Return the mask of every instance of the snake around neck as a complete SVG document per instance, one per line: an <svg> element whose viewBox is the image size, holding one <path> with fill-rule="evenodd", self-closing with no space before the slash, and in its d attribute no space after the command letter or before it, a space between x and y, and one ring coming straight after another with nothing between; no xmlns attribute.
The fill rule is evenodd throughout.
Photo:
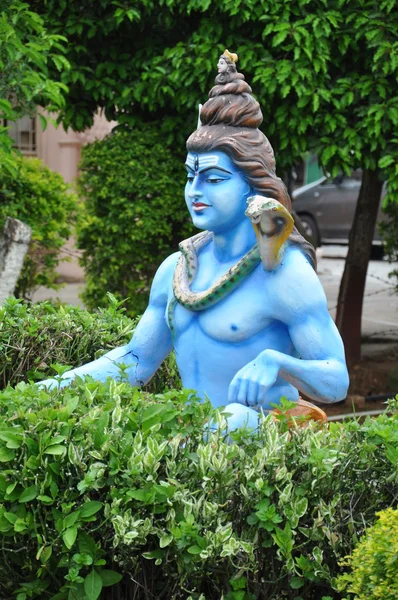
<svg viewBox="0 0 398 600"><path fill-rule="evenodd" d="M223 275L206 290L199 292L193 292L190 287L198 268L198 251L213 240L213 233L206 231L198 234L180 243L179 247L181 254L174 272L173 283L173 289L174 295L178 303L190 310L199 311L204 310L214 305L235 289L247 275L251 273L261 260L259 249L257 244Z"/></svg>
<svg viewBox="0 0 398 600"><path fill-rule="evenodd" d="M173 279L173 289L175 300L170 303L169 310L169 323L172 324L172 315L174 307L177 302L186 308L193 311L202 311L215 305L234 290L257 266L261 261L265 270L270 272L278 267L282 260L285 243L293 228L293 220L289 212L276 200L256 195L248 198L248 208L245 213L250 219L254 228L258 243L232 267L206 290L198 292L193 292L190 287L194 279L198 266L198 254L202 248L212 241L214 235L207 230L179 243L181 254L175 269Z"/></svg>

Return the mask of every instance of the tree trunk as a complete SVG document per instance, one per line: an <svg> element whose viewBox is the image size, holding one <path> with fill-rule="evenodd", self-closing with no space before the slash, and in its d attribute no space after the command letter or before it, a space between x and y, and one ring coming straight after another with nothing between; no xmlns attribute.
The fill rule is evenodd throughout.
<svg viewBox="0 0 398 600"><path fill-rule="evenodd" d="M336 320L336 324L342 337L345 346L347 363L349 367L359 361L361 354L361 325L362 309L368 263L369 262L383 183L380 179L378 171L364 170L353 223L349 238L349 248L339 292Z"/></svg>

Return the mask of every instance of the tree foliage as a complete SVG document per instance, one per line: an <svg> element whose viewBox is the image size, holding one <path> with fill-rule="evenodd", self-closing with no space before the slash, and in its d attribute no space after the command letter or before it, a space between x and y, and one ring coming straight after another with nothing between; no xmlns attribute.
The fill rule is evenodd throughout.
<svg viewBox="0 0 398 600"><path fill-rule="evenodd" d="M33 0L37 10L46 14L46 19L55 33L64 32L70 41L67 56L74 68L61 74L61 80L69 86L65 108L60 118L79 130L90 124L97 106L104 107L108 117L130 126L143 119L162 118L162 128L167 140L182 148L183 140L194 127L197 103L205 99L214 78L218 55L227 47L240 55L239 67L253 87L264 113L263 129L276 150L279 173L283 173L306 150L316 151L323 169L333 175L361 168L365 173L350 242L350 248L340 291L337 321L351 361L359 357L362 300L381 189L377 182L384 178L388 183L387 203L398 199L398 13L395 0L247 0L221 0L216 3L209 0L146 0L134 1L104 0L95 4L78 0Z"/></svg>
<svg viewBox="0 0 398 600"><path fill-rule="evenodd" d="M73 69L61 74L61 79L70 86L62 119L79 130L90 125L97 106L105 107L107 116L130 125L143 115L164 116L163 128L180 141L194 128L196 105L205 98L213 80L218 56L226 46L240 53L239 67L252 85L264 113L264 127L279 155L281 166L287 165L309 147L318 151L322 165L333 173L358 166L376 168L381 159L380 167L384 169L393 164L397 151L396 129L398 122L397 75L398 64L397 17L394 0L377 3L372 0L296 0L291 2L255 0L243 3L239 0L223 0L214 4L205 0L120 2L113 0L103 0L94 6L90 2L49 0L44 3L37 0L32 4L45 13L53 31L63 33L69 38L68 55ZM184 124L181 131L176 131L175 123Z"/></svg>
<svg viewBox="0 0 398 600"><path fill-rule="evenodd" d="M69 69L69 63L64 55L65 49L63 45L65 38L58 34L48 33L40 16L29 9L29 5L19 0L0 0L0 119L13 121L27 114L35 114L38 106L45 106L50 110L60 110L65 104L64 94L68 91L66 85L62 82L53 80L49 74L52 66L57 72ZM0 161L3 169L7 169L12 174L16 175L17 166L12 151L12 143L7 134L7 128L3 126L0 130ZM39 115L44 128L47 122L44 115Z"/></svg>
<svg viewBox="0 0 398 600"><path fill-rule="evenodd" d="M192 234L193 230L183 196L184 169L182 160L174 156L164 145L164 140L156 123L142 127L135 127L132 132L119 131L84 148L78 185L80 193L85 200L78 235L78 245L83 251L82 263L86 270L87 285L83 294L86 305L94 308L108 304L107 291L113 293L120 300L128 298L126 305L130 315L141 314L147 305L151 281L161 261L178 248L178 242Z"/></svg>

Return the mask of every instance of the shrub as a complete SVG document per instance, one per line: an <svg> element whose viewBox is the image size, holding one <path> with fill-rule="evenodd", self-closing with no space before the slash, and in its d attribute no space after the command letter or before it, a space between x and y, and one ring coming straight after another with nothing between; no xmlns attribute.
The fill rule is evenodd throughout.
<svg viewBox="0 0 398 600"><path fill-rule="evenodd" d="M18 297L29 297L38 286L42 285L52 288L56 288L57 274L56 269L60 261L59 251L71 234L77 210L77 200L61 176L49 169L38 159L15 156L15 161L18 171L16 176L11 176L7 170L0 168L0 235L7 216L17 218L31 226L32 230L32 237L29 249L15 292Z"/></svg>
<svg viewBox="0 0 398 600"><path fill-rule="evenodd" d="M9 384L13 386L22 381L37 380L54 376L54 365L66 365L77 367L97 358L106 352L130 341L136 324L124 314L123 302L118 302L112 295L108 294L108 307L95 313L75 307L66 305L57 306L49 302L29 305L10 297L0 308L0 388L4 388ZM170 357L147 386L147 390L155 391L178 385L179 378L173 357Z"/></svg>
<svg viewBox="0 0 398 600"><path fill-rule="evenodd" d="M398 596L398 510L390 508L384 511L377 512L378 519L374 525L368 530L356 547L351 557L341 564L350 567L351 572L343 575L338 580L340 588L354 594L356 600L396 600Z"/></svg>
<svg viewBox="0 0 398 600"><path fill-rule="evenodd" d="M0 392L0 532L2 539L0 569L0 596L3 600L35 598L58 600L101 600L137 598L216 600L293 599L315 600L339 597L335 589L335 576L339 574L338 561L350 553L365 527L373 523L375 511L388 507L396 499L398 415L382 415L361 425L356 421L320 427L288 429L283 416L278 423L267 417L254 435L243 431L233 434L233 445L224 437L222 416L208 405L199 403L186 391L170 391L161 395L150 395L121 382L101 383L77 380L71 388L49 393L24 383ZM203 431L210 419L216 419L220 428L215 432Z"/></svg>
<svg viewBox="0 0 398 600"><path fill-rule="evenodd" d="M83 150L79 183L80 194L85 200L86 215L80 226L78 245L83 251L82 263L86 271L88 282L82 297L88 307L104 306L108 289L119 299L129 297L128 313L132 315L141 314L147 304L149 288L156 269L165 257L178 249L178 242L192 233L192 227L184 200L183 187L184 177L183 160L176 158L169 150L155 125L146 125L131 131L117 131L101 141L94 142Z"/></svg>

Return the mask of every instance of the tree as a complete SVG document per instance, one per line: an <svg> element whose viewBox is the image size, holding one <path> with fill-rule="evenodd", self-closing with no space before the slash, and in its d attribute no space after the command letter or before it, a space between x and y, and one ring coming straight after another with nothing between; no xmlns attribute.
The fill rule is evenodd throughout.
<svg viewBox="0 0 398 600"><path fill-rule="evenodd" d="M22 116L35 114L38 106L45 106L50 110L59 111L65 106L64 94L68 91L65 84L51 79L49 72L51 65L59 71L70 68L61 43L66 39L62 35L48 33L40 16L30 10L28 4L17 0L0 0L0 119L13 122ZM0 131L0 161L2 166L16 177L18 166L12 151L12 141L8 135L6 126L1 126ZM40 115L42 126L46 126L47 120L44 115Z"/></svg>
<svg viewBox="0 0 398 600"><path fill-rule="evenodd" d="M69 40L67 55L73 69L61 74L60 80L69 86L65 108L60 116L65 124L81 130L89 125L98 106L104 107L108 118L116 118L121 124L132 126L140 119L161 119L166 141L178 147L194 125L197 102L204 99L213 80L218 56L225 46L241 55L239 66L253 86L264 113L263 128L277 152L279 171L286 169L306 150L316 151L325 170L332 175L362 167L364 174L339 301L337 321L345 342L349 363L359 358L361 310L365 280L383 177L387 179L390 198L396 199L398 191L397 150L398 101L397 88L398 56L398 16L394 0L270 0L221 0L215 4L208 0L167 0L156 3L151 0L132 1L106 0L94 4L88 0L34 0L33 5L46 16L46 21L55 33L63 32Z"/></svg>

